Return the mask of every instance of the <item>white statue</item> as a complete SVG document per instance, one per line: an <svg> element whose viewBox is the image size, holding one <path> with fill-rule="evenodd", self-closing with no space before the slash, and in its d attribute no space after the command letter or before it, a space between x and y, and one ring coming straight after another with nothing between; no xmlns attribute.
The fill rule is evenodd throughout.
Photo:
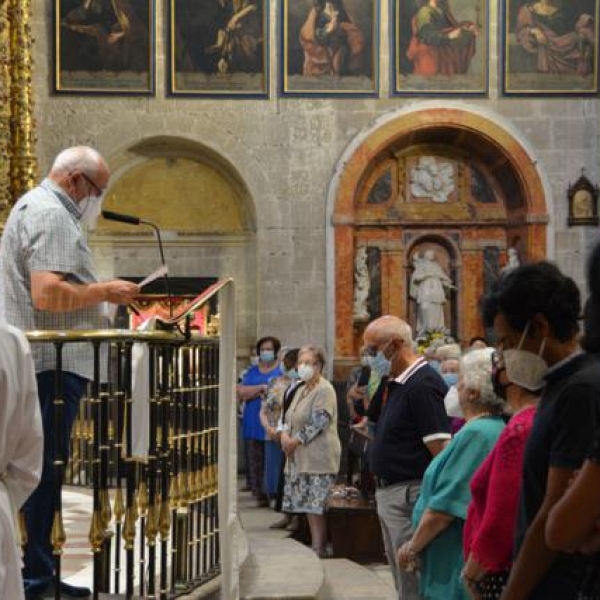
<svg viewBox="0 0 600 600"><path fill-rule="evenodd" d="M434 156L421 156L417 166L413 167L410 173L410 180L411 192L414 197L421 198L430 198L437 203L447 202L450 194L455 191L454 171L450 162L438 162Z"/></svg>
<svg viewBox="0 0 600 600"><path fill-rule="evenodd" d="M370 288L370 281L367 262L367 251L366 247L362 246L357 249L356 254L354 276L355 289L354 290L354 318L358 320L364 320L369 318L367 304Z"/></svg>
<svg viewBox="0 0 600 600"><path fill-rule="evenodd" d="M417 315L417 334L423 334L427 331L441 331L445 329L444 316L444 305L446 301L446 291L455 287L448 276L442 269L436 259L434 250L428 248L422 258L418 252L413 258L414 271L410 283L410 296L416 301Z"/></svg>
<svg viewBox="0 0 600 600"><path fill-rule="evenodd" d="M501 270L501 274L504 275L510 272L520 266L520 262L518 257L518 253L516 248L510 247L507 251L507 263Z"/></svg>

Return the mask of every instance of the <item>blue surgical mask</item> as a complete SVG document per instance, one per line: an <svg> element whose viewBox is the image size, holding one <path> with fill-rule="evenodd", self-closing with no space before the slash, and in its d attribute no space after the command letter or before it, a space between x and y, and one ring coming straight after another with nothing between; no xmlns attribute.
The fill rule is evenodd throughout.
<svg viewBox="0 0 600 600"><path fill-rule="evenodd" d="M275 356L273 350L262 350L264 351L260 351L260 358L261 362L271 362L273 361Z"/></svg>
<svg viewBox="0 0 600 600"><path fill-rule="evenodd" d="M298 371L294 368L287 370L284 371L284 375L293 380L295 380L299 379Z"/></svg>
<svg viewBox="0 0 600 600"><path fill-rule="evenodd" d="M454 373L443 373L442 377L448 386L449 387L450 387L457 384L458 380L458 374Z"/></svg>
<svg viewBox="0 0 600 600"><path fill-rule="evenodd" d="M391 368L391 360L387 359L382 349L374 357L370 357L369 365L373 371L381 377L385 377L389 375Z"/></svg>
<svg viewBox="0 0 600 600"><path fill-rule="evenodd" d="M439 360L430 360L428 363L436 372L440 373L441 369L441 364Z"/></svg>

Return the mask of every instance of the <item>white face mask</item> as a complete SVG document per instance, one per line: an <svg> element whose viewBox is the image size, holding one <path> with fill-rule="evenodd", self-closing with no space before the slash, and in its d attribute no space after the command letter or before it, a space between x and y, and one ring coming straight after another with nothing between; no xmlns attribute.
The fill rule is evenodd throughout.
<svg viewBox="0 0 600 600"><path fill-rule="evenodd" d="M464 418L464 414L460 405L459 398L458 390L456 386L452 385L449 389L444 399L444 403L447 415L452 418Z"/></svg>
<svg viewBox="0 0 600 600"><path fill-rule="evenodd" d="M542 340L538 354L521 349L522 344L529 327L529 322L522 335L517 349L504 350L502 354L506 371L506 375L509 381L530 391L538 391L545 385L544 378L547 373L549 368L547 363L542 357L545 348L546 338Z"/></svg>
<svg viewBox="0 0 600 600"><path fill-rule="evenodd" d="M303 363L298 366L298 375L305 383L311 380L315 374L314 367L309 364Z"/></svg>
<svg viewBox="0 0 600 600"><path fill-rule="evenodd" d="M95 197L89 196L86 198L81 200L78 206L80 214L80 221L81 225L86 227L89 231L94 231L96 227L98 219L101 213L103 197Z"/></svg>

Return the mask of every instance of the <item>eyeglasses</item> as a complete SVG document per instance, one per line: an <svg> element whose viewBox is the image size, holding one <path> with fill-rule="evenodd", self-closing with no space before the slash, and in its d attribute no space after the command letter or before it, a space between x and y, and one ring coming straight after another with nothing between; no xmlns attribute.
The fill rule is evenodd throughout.
<svg viewBox="0 0 600 600"><path fill-rule="evenodd" d="M491 357L492 369L496 370L504 368L503 355L501 351L499 350L494 350L496 351L492 352Z"/></svg>
<svg viewBox="0 0 600 600"><path fill-rule="evenodd" d="M380 350L377 346L365 346L362 351L362 356L375 357ZM389 340L382 346L381 350L383 353L392 342L394 340Z"/></svg>
<svg viewBox="0 0 600 600"><path fill-rule="evenodd" d="M92 186L98 197L102 196L104 192L104 190L97 185L85 172L81 171L80 172L80 173L88 183Z"/></svg>

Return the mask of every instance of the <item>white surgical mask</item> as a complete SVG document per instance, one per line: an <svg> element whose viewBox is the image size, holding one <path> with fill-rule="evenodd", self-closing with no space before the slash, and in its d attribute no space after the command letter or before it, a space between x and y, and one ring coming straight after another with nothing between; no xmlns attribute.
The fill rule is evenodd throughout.
<svg viewBox="0 0 600 600"><path fill-rule="evenodd" d="M314 367L309 364L303 363L298 366L298 375L303 382L308 382L313 378L314 374Z"/></svg>
<svg viewBox="0 0 600 600"><path fill-rule="evenodd" d="M456 386L452 385L449 389L444 399L444 404L448 417L455 418L464 418L464 414L460 405L459 398L458 390Z"/></svg>
<svg viewBox="0 0 600 600"><path fill-rule="evenodd" d="M96 197L88 196L80 201L78 205L80 216L80 222L82 226L84 226L91 231L95 230L97 223L97 221L101 213L102 203L102 197Z"/></svg>
<svg viewBox="0 0 600 600"><path fill-rule="evenodd" d="M548 365L542 356L545 348L546 338L542 340L538 354L521 349L522 344L529 327L529 322L522 335L517 349L509 349L503 351L503 358L506 371L506 375L509 381L530 391L539 391L544 385L544 378L549 369Z"/></svg>

